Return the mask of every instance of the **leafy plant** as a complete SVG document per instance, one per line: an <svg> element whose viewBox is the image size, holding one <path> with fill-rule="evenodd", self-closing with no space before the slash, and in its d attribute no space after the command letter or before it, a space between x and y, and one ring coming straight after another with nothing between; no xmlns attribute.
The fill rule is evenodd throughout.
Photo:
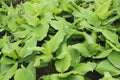
<svg viewBox="0 0 120 80"><path fill-rule="evenodd" d="M120 18L120 0L30 0L22 1L14 6L14 2L10 1L2 0L0 3L1 7L0 8L0 80L58 80L120 80L120 58L119 60L120 54L120 22L119 24Z"/></svg>

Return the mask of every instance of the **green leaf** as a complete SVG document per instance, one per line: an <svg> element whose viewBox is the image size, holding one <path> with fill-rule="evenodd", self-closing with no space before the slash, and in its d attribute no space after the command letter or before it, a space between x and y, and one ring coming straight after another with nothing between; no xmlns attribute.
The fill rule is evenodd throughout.
<svg viewBox="0 0 120 80"><path fill-rule="evenodd" d="M53 52L57 50L61 43L63 41L66 34L63 29L60 29L55 35L52 39L45 44L45 49L46 49L44 53L47 54L53 53ZM46 52L50 51L49 52L49 53Z"/></svg>
<svg viewBox="0 0 120 80"><path fill-rule="evenodd" d="M66 43L63 43L61 46L61 50L60 48L57 54L57 58L56 56L57 59L62 59L63 58L67 55L68 51L68 49Z"/></svg>
<svg viewBox="0 0 120 80"><path fill-rule="evenodd" d="M119 64L120 58L120 52L114 51L108 56L108 60L116 67L120 69L120 62Z"/></svg>
<svg viewBox="0 0 120 80"><path fill-rule="evenodd" d="M69 77L71 75L76 75L78 73L74 70L72 70L68 72L60 73L58 74L60 78L66 78L66 80L68 76Z"/></svg>
<svg viewBox="0 0 120 80"><path fill-rule="evenodd" d="M98 17L94 12L86 10L87 9L83 9L82 14L83 16L81 16L82 18L84 15L85 19L87 19L88 22L96 27L99 27L101 23L100 19Z"/></svg>
<svg viewBox="0 0 120 80"><path fill-rule="evenodd" d="M18 63L16 63L6 72L7 73L1 76L3 77L0 77L0 80L8 80L12 78L16 71L18 66Z"/></svg>
<svg viewBox="0 0 120 80"><path fill-rule="evenodd" d="M73 66L73 67L77 65L80 61L81 57L77 50L74 49L70 46L68 46L68 49L71 55L71 66Z"/></svg>
<svg viewBox="0 0 120 80"><path fill-rule="evenodd" d="M108 29L104 29L101 31L102 33L106 38L107 39L113 43L117 46L119 46L118 37L118 36L115 32L107 30Z"/></svg>
<svg viewBox="0 0 120 80"><path fill-rule="evenodd" d="M120 7L117 7L116 10L119 16L120 16Z"/></svg>
<svg viewBox="0 0 120 80"><path fill-rule="evenodd" d="M88 72L91 71L93 71L93 70L92 66L86 63L79 63L75 68L74 66L74 70L77 72L79 73L77 74L84 75Z"/></svg>
<svg viewBox="0 0 120 80"><path fill-rule="evenodd" d="M26 30L22 31L18 31L13 33L13 35L17 38L24 38L31 32L29 30Z"/></svg>
<svg viewBox="0 0 120 80"><path fill-rule="evenodd" d="M0 48L2 48L5 44L5 43L7 40L7 36L5 34L5 37L4 35L2 39L0 39Z"/></svg>
<svg viewBox="0 0 120 80"><path fill-rule="evenodd" d="M109 41L107 39L106 43L107 43L116 51L120 51L120 49L115 45Z"/></svg>
<svg viewBox="0 0 120 80"><path fill-rule="evenodd" d="M46 63L50 62L52 60L53 56L51 55L39 55L41 56L36 56L34 66L37 67L43 67L47 65Z"/></svg>
<svg viewBox="0 0 120 80"><path fill-rule="evenodd" d="M42 24L41 24L34 28L33 30L35 33L39 41L43 40L47 35L49 27L49 25L45 23L44 23Z"/></svg>
<svg viewBox="0 0 120 80"><path fill-rule="evenodd" d="M59 76L58 74L51 74L53 75L49 75L40 77L40 80L42 79L43 80L62 80Z"/></svg>
<svg viewBox="0 0 120 80"><path fill-rule="evenodd" d="M95 43L95 38L94 37L96 37L96 35L94 34L94 32L93 32L93 35L88 35L86 32L83 32L84 37L85 36L85 38L88 43L92 44L92 43ZM93 36L95 36L93 37Z"/></svg>
<svg viewBox="0 0 120 80"><path fill-rule="evenodd" d="M92 58L100 59L98 58L104 58L108 56L112 51L114 49L110 49L103 51L100 53L99 53Z"/></svg>
<svg viewBox="0 0 120 80"><path fill-rule="evenodd" d="M71 57L70 53L67 53L67 54L64 58L56 60L55 63L55 67L58 72L64 72L68 70L70 66L71 58Z"/></svg>
<svg viewBox="0 0 120 80"><path fill-rule="evenodd" d="M99 7L95 10L97 11L95 11L97 15L98 15L100 19L105 19L109 16L111 12L109 10L111 4L111 0L109 0L104 3L105 4L99 5Z"/></svg>
<svg viewBox="0 0 120 80"><path fill-rule="evenodd" d="M112 77L109 73L110 72L107 72L103 75L105 76L101 79L99 80L119 80L117 79Z"/></svg>
<svg viewBox="0 0 120 80"><path fill-rule="evenodd" d="M87 57L91 57L91 55L90 55L88 50L85 44L77 43L79 44L72 45L72 48L77 49L75 50L79 50L78 51L82 56Z"/></svg>
<svg viewBox="0 0 120 80"><path fill-rule="evenodd" d="M29 70L33 73L35 80L36 80L36 68L32 65L35 63L31 61L28 65L27 68Z"/></svg>
<svg viewBox="0 0 120 80"><path fill-rule="evenodd" d="M15 76L14 75L14 80L35 80L35 77L32 71L23 67L23 68L17 70Z"/></svg>
<svg viewBox="0 0 120 80"><path fill-rule="evenodd" d="M88 47L89 54L92 56L96 54L97 54L97 53L101 48L102 47L98 44L94 43L92 44L88 44L87 49Z"/></svg>
<svg viewBox="0 0 120 80"><path fill-rule="evenodd" d="M18 42L10 43L8 42L7 44L6 42L2 49L2 54L3 52L4 56L8 56L14 58L12 59L16 59L17 58L16 51L17 51L19 47L17 46L19 45L21 41L16 41Z"/></svg>
<svg viewBox="0 0 120 80"><path fill-rule="evenodd" d="M34 47L36 46L37 42L36 36L32 36L31 38L26 41L24 47L20 50L20 54L18 54L19 56L23 58L28 56L28 55L32 54L33 50L32 52L29 48Z"/></svg>
<svg viewBox="0 0 120 80"><path fill-rule="evenodd" d="M79 75L71 75L64 80L85 80L83 76Z"/></svg>
<svg viewBox="0 0 120 80"><path fill-rule="evenodd" d="M102 74L106 73L104 72L109 72L111 75L116 76L114 75L119 75L120 74L120 70L114 67L108 60L103 60L105 61L101 61L98 65L97 64L96 71Z"/></svg>
<svg viewBox="0 0 120 80"><path fill-rule="evenodd" d="M1 62L1 63L8 64L12 64L16 63L16 61L7 57L3 56L2 55Z"/></svg>
<svg viewBox="0 0 120 80"><path fill-rule="evenodd" d="M54 29L58 30L59 28L59 27L63 26L62 22L60 21L52 20L51 19L50 24ZM60 25L62 26L59 26Z"/></svg>
<svg viewBox="0 0 120 80"><path fill-rule="evenodd" d="M22 6L22 8L25 14L23 15L28 24L34 26L34 27L39 24L40 20L37 18L36 11L34 6L35 5L29 2L25 2Z"/></svg>

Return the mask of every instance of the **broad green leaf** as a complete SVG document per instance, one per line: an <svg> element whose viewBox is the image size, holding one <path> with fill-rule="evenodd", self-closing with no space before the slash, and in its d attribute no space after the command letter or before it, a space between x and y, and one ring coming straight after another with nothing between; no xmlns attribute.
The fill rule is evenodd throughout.
<svg viewBox="0 0 120 80"><path fill-rule="evenodd" d="M39 24L40 21L37 17L35 9L34 4L33 4L29 2L25 2L22 6L22 8L25 13L24 15L23 15L28 24L34 26L34 27Z"/></svg>
<svg viewBox="0 0 120 80"><path fill-rule="evenodd" d="M98 44L94 43L92 44L88 44L87 47L88 50L90 55L92 56L96 54L97 54L97 53L101 48L102 47Z"/></svg>
<svg viewBox="0 0 120 80"><path fill-rule="evenodd" d="M41 24L38 25L38 26L33 29L33 30L38 38L39 42L40 41L47 36L48 31L49 27L49 25L45 23Z"/></svg>
<svg viewBox="0 0 120 80"><path fill-rule="evenodd" d="M82 25L82 28L91 29L96 32L101 32L101 29L100 29L96 27L91 26L87 21L83 20L80 24L81 27Z"/></svg>
<svg viewBox="0 0 120 80"><path fill-rule="evenodd" d="M13 35L17 38L24 38L31 32L29 30L26 30L22 31L18 31L13 33Z"/></svg>
<svg viewBox="0 0 120 80"><path fill-rule="evenodd" d="M77 74L84 75L88 72L91 71L93 71L93 70L92 66L87 63L79 63L75 68L74 66L74 70L77 72L79 73Z"/></svg>
<svg viewBox="0 0 120 80"><path fill-rule="evenodd" d="M68 46L68 49L71 55L71 66L73 66L73 67L77 65L80 61L81 57L77 50L74 49L70 46Z"/></svg>
<svg viewBox="0 0 120 80"><path fill-rule="evenodd" d="M86 46L84 45L86 44L82 44L80 43L78 44L72 45L72 49L73 48L77 50L78 50L78 51L82 56L87 57L91 57L91 55L90 55L88 50Z"/></svg>
<svg viewBox="0 0 120 80"><path fill-rule="evenodd" d="M46 47L47 51L49 51L49 53L51 53L57 50L57 49L60 45L62 41L63 41L66 34L64 31L65 30L60 29L55 35L52 39L45 44L45 49ZM44 53L47 54L48 54L48 53ZM45 51L46 51L46 50L45 50Z"/></svg>
<svg viewBox="0 0 120 80"><path fill-rule="evenodd" d="M12 78L16 71L18 66L18 63L15 63L4 75L3 74L1 78L0 76L0 80L8 80Z"/></svg>
<svg viewBox="0 0 120 80"><path fill-rule="evenodd" d="M107 71L105 74L104 72L104 77L101 79L99 80L119 80L115 78L113 78Z"/></svg>
<svg viewBox="0 0 120 80"><path fill-rule="evenodd" d="M91 44L91 43L95 43L95 39L91 36L84 32L83 31L83 35L85 36L87 42Z"/></svg>
<svg viewBox="0 0 120 80"><path fill-rule="evenodd" d="M3 56L2 55L1 62L1 63L8 64L12 64L16 63L16 61L7 57Z"/></svg>
<svg viewBox="0 0 120 80"><path fill-rule="evenodd" d="M85 80L83 76L79 75L71 75L64 80Z"/></svg>
<svg viewBox="0 0 120 80"><path fill-rule="evenodd" d="M98 65L97 64L96 71L102 74L106 73L104 72L109 72L111 75L116 76L114 75L119 75L120 74L120 70L114 67L108 60L103 60L105 61L101 61Z"/></svg>
<svg viewBox="0 0 120 80"><path fill-rule="evenodd" d="M15 76L14 75L14 80L35 80L35 77L32 71L23 67L23 68L17 70Z"/></svg>
<svg viewBox="0 0 120 80"><path fill-rule="evenodd" d="M61 47L61 50L60 48L57 54L57 58L56 56L57 59L62 59L67 55L68 51L68 49L66 43L63 43Z"/></svg>
<svg viewBox="0 0 120 80"><path fill-rule="evenodd" d="M99 53L92 58L97 58L97 59L101 58L105 58L106 57L111 53L113 49L110 49L103 51L100 53Z"/></svg>
<svg viewBox="0 0 120 80"><path fill-rule="evenodd" d="M10 43L9 42L4 45L2 49L2 52L4 56L8 56L13 58L14 59L18 58L17 57L16 52L17 51L19 47L18 46L20 43L20 41L16 41L18 42Z"/></svg>
<svg viewBox="0 0 120 80"><path fill-rule="evenodd" d="M105 77L101 79L99 80L120 80L118 79L109 77Z"/></svg>
<svg viewBox="0 0 120 80"><path fill-rule="evenodd" d="M70 76L71 75L76 75L78 73L74 70L72 70L68 72L60 73L58 74L60 78L66 78Z"/></svg>
<svg viewBox="0 0 120 80"><path fill-rule="evenodd" d="M17 23L14 22L16 21L10 20L9 20L7 24L10 30L14 32L15 31L16 31L18 27Z"/></svg>
<svg viewBox="0 0 120 80"><path fill-rule="evenodd" d="M48 65L46 63L50 62L52 60L53 56L51 55L39 55L41 56L36 56L34 66L37 67L42 67ZM42 65L42 63L43 63L43 64ZM44 63L45 63L45 64L44 65Z"/></svg>
<svg viewBox="0 0 120 80"><path fill-rule="evenodd" d="M55 67L58 72L64 72L68 70L70 66L71 61L71 57L70 53L67 53L67 54L64 58L56 60L55 63Z"/></svg>
<svg viewBox="0 0 120 80"><path fill-rule="evenodd" d="M120 16L120 7L117 7L116 10L119 16Z"/></svg>
<svg viewBox="0 0 120 80"><path fill-rule="evenodd" d="M84 15L80 17L83 17L84 16L86 20L87 18L87 21L91 24L96 27L99 27L101 23L100 19L98 17L94 12L90 11L89 11L85 9L85 10L82 11L82 15Z"/></svg>
<svg viewBox="0 0 120 80"><path fill-rule="evenodd" d="M0 48L2 48L5 44L7 40L8 39L6 35L4 36L2 36L4 37L0 39Z"/></svg>
<svg viewBox="0 0 120 80"><path fill-rule="evenodd" d="M94 70L96 68L97 64L96 62L87 62L87 64L89 64L93 69Z"/></svg>
<svg viewBox="0 0 120 80"><path fill-rule="evenodd" d="M107 39L106 43L107 43L116 51L120 51L120 48L119 48L115 45L109 41Z"/></svg>
<svg viewBox="0 0 120 80"><path fill-rule="evenodd" d="M31 38L26 41L24 47L20 50L20 54L18 54L19 56L24 58L25 57L26 57L31 54L32 54L33 51L29 50L29 48L34 47L36 46L37 42L36 36L32 36Z"/></svg>
<svg viewBox="0 0 120 80"><path fill-rule="evenodd" d="M108 29L104 29L101 31L102 33L106 38L107 39L113 43L117 46L119 46L118 37L118 36L115 32L107 30Z"/></svg>
<svg viewBox="0 0 120 80"><path fill-rule="evenodd" d="M58 74L51 74L53 75L48 75L40 77L40 80L42 79L43 80L62 80L59 76Z"/></svg>
<svg viewBox="0 0 120 80"><path fill-rule="evenodd" d="M111 4L111 0L108 0L108 1L104 3L104 4L99 6L96 10L97 11L95 11L97 15L98 15L100 19L105 19L109 16L111 12L109 10Z"/></svg>
<svg viewBox="0 0 120 80"><path fill-rule="evenodd" d="M35 63L31 61L28 65L27 68L29 70L33 73L35 80L36 80L36 68L32 65Z"/></svg>
<svg viewBox="0 0 120 80"><path fill-rule="evenodd" d="M54 20L53 20L49 22L51 23L50 24L54 29L58 30L59 28L60 27L63 26L62 22ZM60 25L61 25L62 26L60 26Z"/></svg>
<svg viewBox="0 0 120 80"><path fill-rule="evenodd" d="M120 62L119 64L120 58L120 52L114 51L108 56L108 60L116 67L120 69Z"/></svg>

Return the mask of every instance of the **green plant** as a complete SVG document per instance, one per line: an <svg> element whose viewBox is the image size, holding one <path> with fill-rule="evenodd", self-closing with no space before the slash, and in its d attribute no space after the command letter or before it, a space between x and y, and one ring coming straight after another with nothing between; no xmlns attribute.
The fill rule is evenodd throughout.
<svg viewBox="0 0 120 80"><path fill-rule="evenodd" d="M120 0L29 0L14 6L12 4L6 5L4 1L0 1L1 5L0 12L0 80L119 80L120 78L120 42L120 22L119 24L120 18Z"/></svg>

